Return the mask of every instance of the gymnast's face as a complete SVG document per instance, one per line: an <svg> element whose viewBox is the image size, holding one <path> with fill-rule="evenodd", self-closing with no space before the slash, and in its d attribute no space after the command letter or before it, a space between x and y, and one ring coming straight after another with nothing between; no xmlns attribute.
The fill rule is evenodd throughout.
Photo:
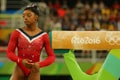
<svg viewBox="0 0 120 80"><path fill-rule="evenodd" d="M38 17L35 13L30 10L26 10L23 12L23 16L24 22L27 26L28 25L36 24L38 19Z"/></svg>

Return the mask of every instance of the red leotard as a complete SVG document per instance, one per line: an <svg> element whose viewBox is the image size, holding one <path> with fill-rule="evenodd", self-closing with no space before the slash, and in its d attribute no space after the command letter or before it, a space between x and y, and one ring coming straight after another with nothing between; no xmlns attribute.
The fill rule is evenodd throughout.
<svg viewBox="0 0 120 80"><path fill-rule="evenodd" d="M29 59L33 61L34 62L39 62L41 68L42 67L46 66L54 62L55 60L55 56L53 51L50 46L50 43L48 34L45 32L41 32L38 34L34 36L30 36L25 32L21 29L19 29L21 28L17 29L12 32L8 46L7 53L8 58L17 63L18 65L22 70L26 76L28 76L30 72L30 69L26 68L22 63L22 60L25 59ZM45 60L41 62L39 61L40 59L40 55L43 48L44 46L46 51L46 52L48 56ZM17 47L18 55L19 56L15 55L15 50Z"/></svg>

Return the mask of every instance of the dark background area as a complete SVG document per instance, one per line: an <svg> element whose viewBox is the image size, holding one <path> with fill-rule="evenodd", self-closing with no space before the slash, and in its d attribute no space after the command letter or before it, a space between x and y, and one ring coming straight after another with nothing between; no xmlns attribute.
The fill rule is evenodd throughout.
<svg viewBox="0 0 120 80"><path fill-rule="evenodd" d="M90 4L94 2L94 1L98 3L101 1L103 1L107 6L111 7L112 4L116 1L119 3L120 3L120 0L79 0L83 3L87 2L91 3ZM66 0L69 7L73 8L74 7L78 0ZM45 1L47 4L48 2L48 0L34 0L29 0L32 2L36 2ZM62 2L65 0L59 0L59 1L62 5ZM53 3L57 0L49 0L50 1L54 2Z"/></svg>
<svg viewBox="0 0 120 80"><path fill-rule="evenodd" d="M103 1L104 2L106 6L111 7L114 2L117 1L119 4L120 2L120 0L80 0L83 4L84 3L89 2L91 5L94 1L98 3L101 1ZM77 2L78 0L66 0L69 7L69 8L73 8ZM20 9L23 5L22 6L23 2L21 1L27 1L25 0L18 0L16 3L16 5L19 7L13 9ZM56 0L30 0L28 1L35 2L39 2L43 1L47 3L49 2L47 1L52 1L52 3L55 3ZM17 0L8 0L7 4L9 4L10 1L13 2L11 1L15 1ZM59 0L60 4L63 4L63 1L65 0ZM8 5L7 10L11 9L11 7L10 9Z"/></svg>

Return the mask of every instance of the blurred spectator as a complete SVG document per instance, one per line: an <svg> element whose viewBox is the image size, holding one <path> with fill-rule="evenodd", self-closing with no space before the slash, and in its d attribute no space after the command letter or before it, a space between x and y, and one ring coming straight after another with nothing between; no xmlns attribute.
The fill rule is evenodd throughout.
<svg viewBox="0 0 120 80"><path fill-rule="evenodd" d="M97 12L99 10L98 7L99 7L97 3L94 1L93 0L92 7L93 12Z"/></svg>
<svg viewBox="0 0 120 80"><path fill-rule="evenodd" d="M50 10L55 8L54 7L54 6L51 0L48 0L48 6Z"/></svg>
<svg viewBox="0 0 120 80"><path fill-rule="evenodd" d="M71 23L70 28L71 31L76 31L76 26L75 25Z"/></svg>
<svg viewBox="0 0 120 80"><path fill-rule="evenodd" d="M70 20L71 20L69 15L65 15L62 19L62 30L70 30Z"/></svg>
<svg viewBox="0 0 120 80"><path fill-rule="evenodd" d="M120 18L117 23L117 30L120 31Z"/></svg>
<svg viewBox="0 0 120 80"><path fill-rule="evenodd" d="M118 1L116 0L115 0L112 6L113 9L120 9L120 5Z"/></svg>
<svg viewBox="0 0 120 80"><path fill-rule="evenodd" d="M108 26L108 31L115 31L116 29L115 25L113 23L109 23Z"/></svg>
<svg viewBox="0 0 120 80"><path fill-rule="evenodd" d="M82 0L77 0L77 2L75 6L76 8L80 9L84 8L84 4L80 1Z"/></svg>
<svg viewBox="0 0 120 80"><path fill-rule="evenodd" d="M93 29L93 24L92 20L87 20L85 24L85 27L86 31L89 31Z"/></svg>
<svg viewBox="0 0 120 80"><path fill-rule="evenodd" d="M103 0L101 0L99 3L99 9L101 10L105 8L105 4L104 4Z"/></svg>
<svg viewBox="0 0 120 80"><path fill-rule="evenodd" d="M59 17L61 17L61 18L65 16L66 12L64 9L60 8L57 10L57 12Z"/></svg>
<svg viewBox="0 0 120 80"><path fill-rule="evenodd" d="M64 9L68 9L69 8L67 2L67 0L63 0L62 8Z"/></svg>
<svg viewBox="0 0 120 80"><path fill-rule="evenodd" d="M51 12L50 16L46 21L46 23L44 27L44 31L48 31L47 32L54 30L62 30L62 25L59 18L58 13L55 9L53 10L51 10Z"/></svg>
<svg viewBox="0 0 120 80"><path fill-rule="evenodd" d="M101 26L100 31L107 31L108 27L108 24L106 23L102 23Z"/></svg>
<svg viewBox="0 0 120 80"><path fill-rule="evenodd" d="M82 0L77 0L77 2L75 6L76 11L78 14L82 12L83 9L81 8L84 8L84 4L80 1Z"/></svg>
<svg viewBox="0 0 120 80"><path fill-rule="evenodd" d="M85 10L87 11L91 9L91 7L88 1L86 0L84 7Z"/></svg>
<svg viewBox="0 0 120 80"><path fill-rule="evenodd" d="M61 8L61 4L60 4L59 0L55 0L54 4L52 5L54 5L54 9L58 10L59 9Z"/></svg>
<svg viewBox="0 0 120 80"><path fill-rule="evenodd" d="M42 1L38 3L39 10L39 14L40 16L38 20L38 24L41 29L43 30L43 28L45 24L45 22L47 18L49 15L49 9L47 5L44 1L45 0L42 0Z"/></svg>
<svg viewBox="0 0 120 80"><path fill-rule="evenodd" d="M95 20L93 24L93 30L100 30L100 28L101 26L99 21L97 20Z"/></svg>
<svg viewBox="0 0 120 80"><path fill-rule="evenodd" d="M102 9L102 14L108 15L109 17L110 13L110 8L108 7L104 7L106 8Z"/></svg>
<svg viewBox="0 0 120 80"><path fill-rule="evenodd" d="M76 31L85 31L85 29L82 25L78 25L76 29Z"/></svg>

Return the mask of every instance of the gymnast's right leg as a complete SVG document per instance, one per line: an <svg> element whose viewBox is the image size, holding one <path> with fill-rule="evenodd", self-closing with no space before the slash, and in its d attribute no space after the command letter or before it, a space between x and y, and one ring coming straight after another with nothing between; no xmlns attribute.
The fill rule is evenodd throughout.
<svg viewBox="0 0 120 80"><path fill-rule="evenodd" d="M24 74L21 69L20 69L18 65L16 65L14 72L13 71L11 78L10 76L10 80L26 80L26 78Z"/></svg>

